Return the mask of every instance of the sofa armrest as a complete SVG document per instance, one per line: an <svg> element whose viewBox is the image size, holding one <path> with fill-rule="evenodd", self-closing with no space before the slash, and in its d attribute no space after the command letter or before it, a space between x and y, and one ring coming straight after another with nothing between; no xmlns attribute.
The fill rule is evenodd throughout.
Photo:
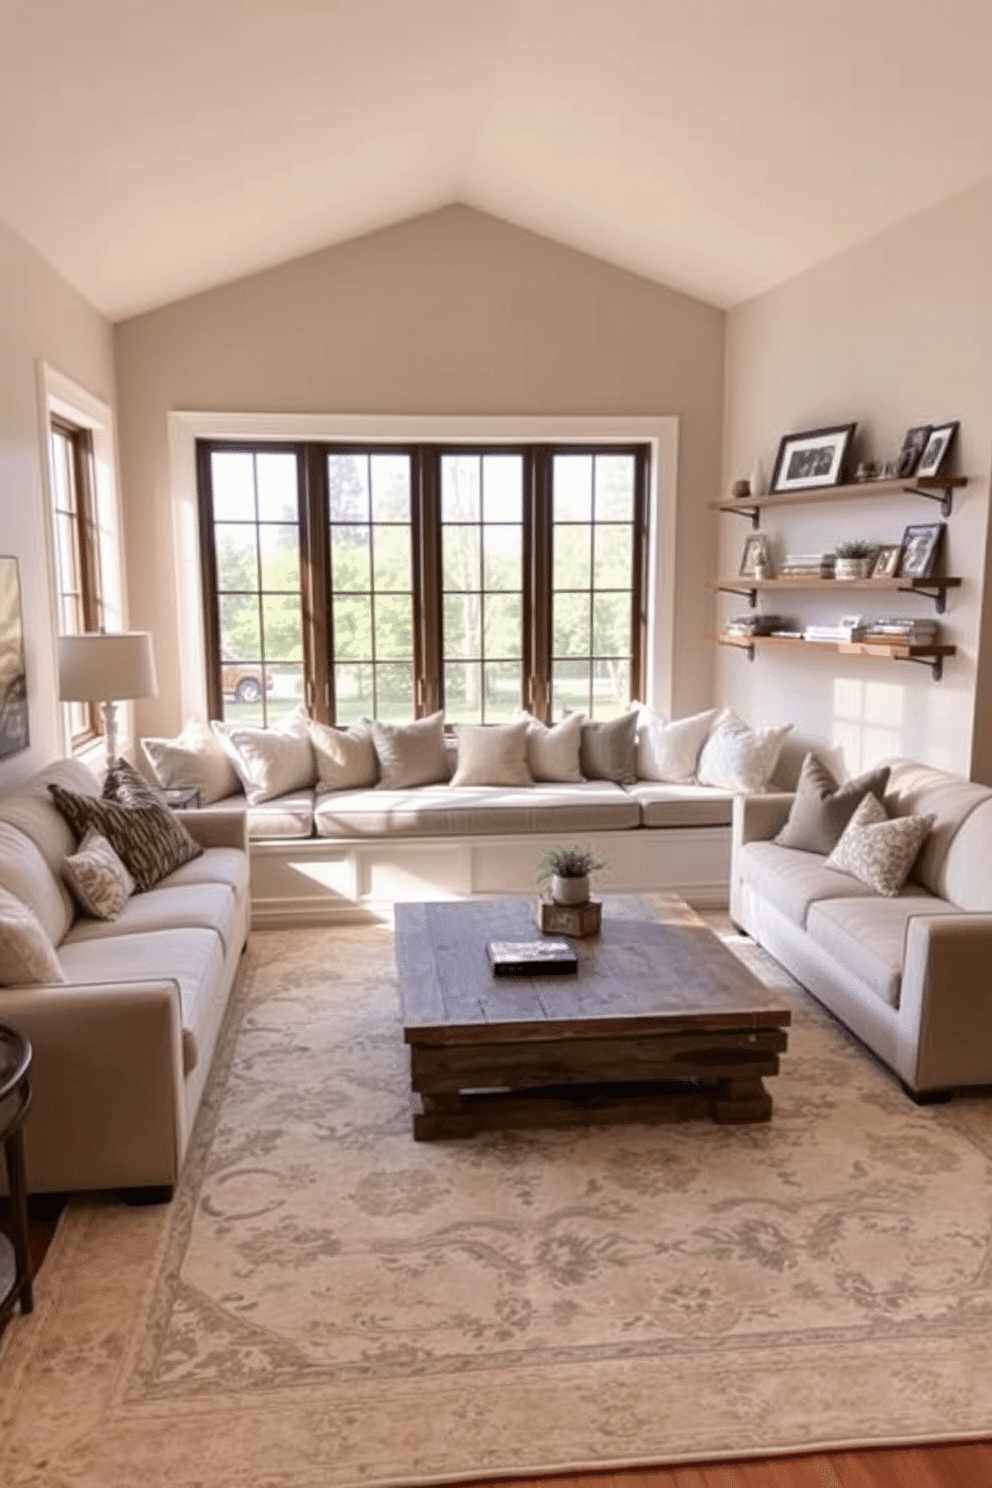
<svg viewBox="0 0 992 1488"><path fill-rule="evenodd" d="M774 837L785 823L795 795L788 791L762 794L740 795L735 796L733 806L733 840L735 844L741 844L754 840L768 840Z"/></svg>
<svg viewBox="0 0 992 1488"><path fill-rule="evenodd" d="M248 852L247 816L245 811L212 811L209 807L200 809L180 809L174 813L181 821L195 841L202 847L236 847Z"/></svg>
<svg viewBox="0 0 992 1488"><path fill-rule="evenodd" d="M899 1013L900 1038L899 1071L915 1091L942 1090L968 1084L992 1084L992 914L963 912L949 915L913 917L908 923Z"/></svg>
<svg viewBox="0 0 992 1488"><path fill-rule="evenodd" d="M149 982L16 987L4 988L0 1017L27 1037L32 1046L33 1101L24 1126L28 1187L33 1192L175 1184L185 1145L185 1105L180 994L176 983L166 978Z"/></svg>

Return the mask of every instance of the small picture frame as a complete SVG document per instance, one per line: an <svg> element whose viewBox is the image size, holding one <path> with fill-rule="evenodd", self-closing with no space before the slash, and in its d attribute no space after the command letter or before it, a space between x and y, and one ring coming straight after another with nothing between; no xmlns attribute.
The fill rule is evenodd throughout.
<svg viewBox="0 0 992 1488"><path fill-rule="evenodd" d="M771 576L771 557L769 541L767 535L759 532L748 537L745 542L739 570L739 576L752 579Z"/></svg>
<svg viewBox="0 0 992 1488"><path fill-rule="evenodd" d="M841 480L848 448L856 426L852 423L788 435L781 439L776 459L771 485L771 492L781 492L838 485Z"/></svg>
<svg viewBox="0 0 992 1488"><path fill-rule="evenodd" d="M903 534L902 551L898 573L900 577L926 578L931 576L944 533L946 523L908 525Z"/></svg>
<svg viewBox="0 0 992 1488"><path fill-rule="evenodd" d="M898 575L901 556L903 549L901 544L879 546L871 574L871 578L894 577Z"/></svg>
<svg viewBox="0 0 992 1488"><path fill-rule="evenodd" d="M932 428L914 473L916 476L924 478L937 476L944 462L959 425L958 420Z"/></svg>
<svg viewBox="0 0 992 1488"><path fill-rule="evenodd" d="M897 478L906 478L916 473L920 460L931 434L932 425L921 425L908 429L897 457L896 472Z"/></svg>

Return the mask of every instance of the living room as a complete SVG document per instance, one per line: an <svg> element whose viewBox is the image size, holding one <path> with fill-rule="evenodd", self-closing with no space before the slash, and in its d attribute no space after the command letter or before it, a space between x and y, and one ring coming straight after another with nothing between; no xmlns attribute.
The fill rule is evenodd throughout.
<svg viewBox="0 0 992 1488"><path fill-rule="evenodd" d="M782 761L783 780L793 782L805 751L816 750L841 774L854 775L898 754L992 785L992 601L986 593L990 518L992 313L986 273L992 257L992 163L977 146L980 84L971 74L950 99L946 134L975 128L950 191L934 188L935 157L892 150L885 192L897 184L904 209L877 220L880 152L850 164L859 187L830 213L802 215L802 181L768 176L767 195L786 194L810 239L802 266L770 274L755 292L687 290L688 275L649 273L634 241L625 257L595 248L595 235L559 234L554 217L489 196L441 190L404 201L402 192L360 217L358 231L316 232L233 273L211 267L190 291L138 299L125 311L103 308L34 245L22 222L22 197L0 195L1 468L0 552L19 560L31 743L0 763L0 795L67 751L59 692L47 472L47 405L78 388L96 420L109 414L112 474L121 505L125 589L120 622L153 635L159 692L129 709L128 738L176 735L189 717L206 711L206 656L199 626L200 575L188 548L195 491L189 462L190 430L255 421L263 438L291 428L444 427L489 421L505 430L532 419L548 430L579 420L598 435L626 421L677 420L677 454L657 478L671 499L672 549L662 554L667 590L658 608L649 703L666 718L727 704L755 726L792 722ZM937 682L928 668L883 660L769 650L753 658L712 642L718 618L744 606L708 587L715 574L736 574L748 526L711 508L760 461L767 481L783 434L857 421L853 461L895 456L908 427L959 420L950 469L968 478L947 521L946 570L962 578L940 622L955 651ZM932 520L913 497L894 494L845 511L846 536L896 543L907 523ZM832 547L839 537L836 510L811 506L767 523L779 543L803 550ZM963 8L960 64L976 65L985 19ZM865 45L867 73L895 65L881 47ZM725 262L734 260L733 227L723 233ZM279 932L279 950L291 958L290 932Z"/></svg>

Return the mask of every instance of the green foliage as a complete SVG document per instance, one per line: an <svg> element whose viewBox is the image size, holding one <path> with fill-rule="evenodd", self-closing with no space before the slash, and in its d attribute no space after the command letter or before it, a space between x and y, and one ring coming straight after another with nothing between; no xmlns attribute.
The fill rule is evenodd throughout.
<svg viewBox="0 0 992 1488"><path fill-rule="evenodd" d="M555 846L548 849L542 856L538 865L537 881L540 882L554 875L565 878L584 877L593 872L606 866L605 861L597 857L592 849L579 846Z"/></svg>
<svg viewBox="0 0 992 1488"><path fill-rule="evenodd" d="M835 550L837 558L854 559L860 559L872 556L876 550L876 545L868 541L860 539L844 540L836 545Z"/></svg>

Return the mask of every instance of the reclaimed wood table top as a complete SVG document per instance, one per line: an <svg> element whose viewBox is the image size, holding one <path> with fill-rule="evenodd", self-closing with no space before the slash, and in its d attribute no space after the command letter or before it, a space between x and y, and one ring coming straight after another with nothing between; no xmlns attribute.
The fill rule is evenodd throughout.
<svg viewBox="0 0 992 1488"><path fill-rule="evenodd" d="M486 942L538 940L534 897L399 904L395 905L396 953L405 1040L409 1043L436 1045L531 1039L601 1037L607 1033L630 1036L687 1029L752 1029L788 1026L790 1010L750 972L688 904L673 894L604 897L601 934L569 941L579 959L577 975L494 978L486 953Z"/></svg>

